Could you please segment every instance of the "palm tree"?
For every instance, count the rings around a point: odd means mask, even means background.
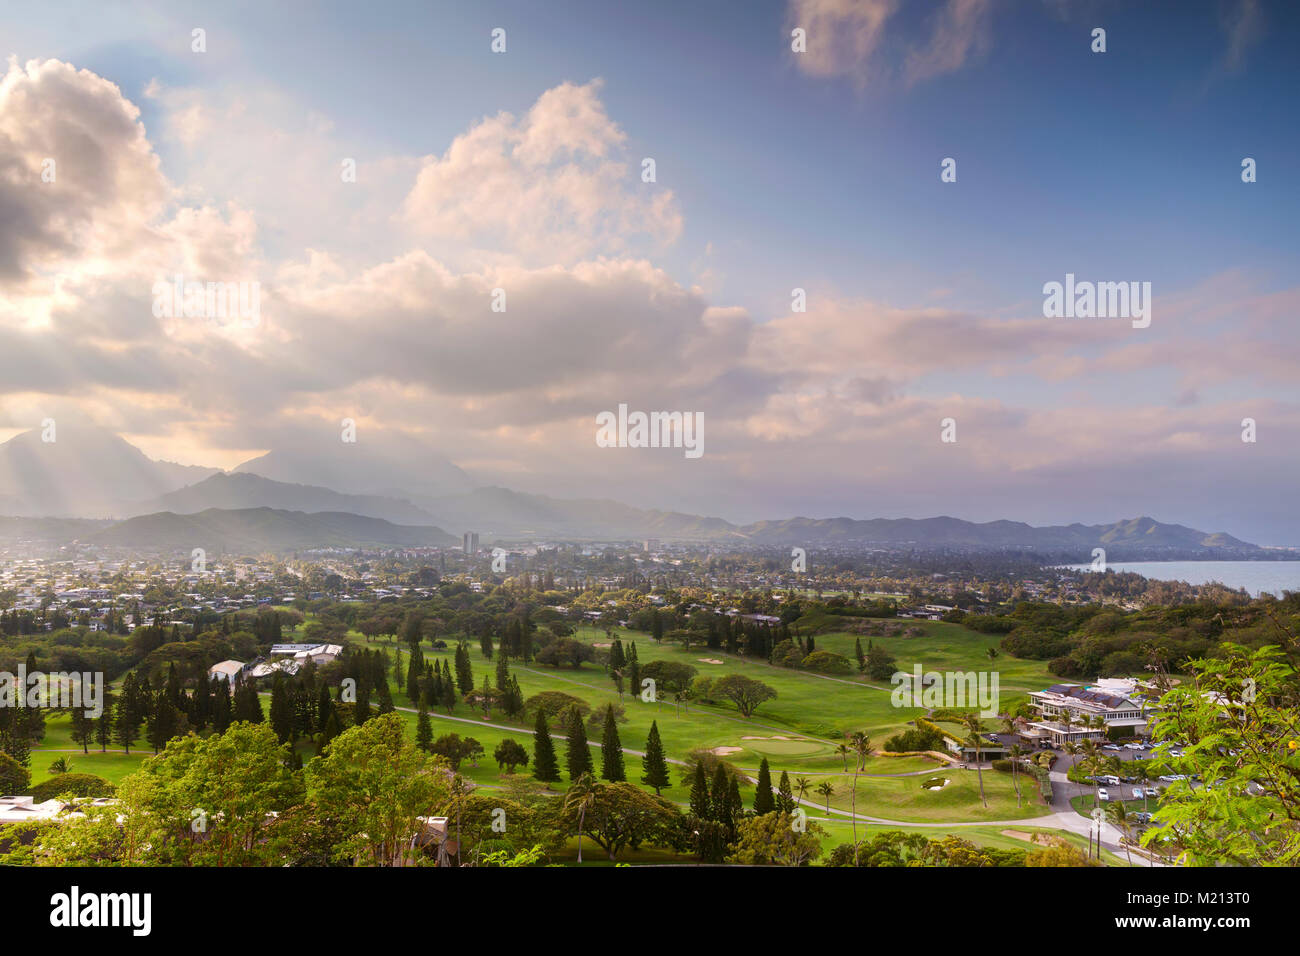
[[[857,756],[853,780],[852,802],[854,853],[854,867],[858,866],[858,843],[856,837],[856,793],[858,778],[867,758],[871,752],[871,743],[869,735],[860,731],[852,733],[849,737],[850,747]]]
[[[48,772],[52,775],[70,773],[72,765],[70,760],[65,756],[60,756],[50,764]]]
[[[1094,806],[1100,806],[1100,782],[1098,777],[1101,767],[1100,753],[1095,741],[1091,739],[1083,739],[1079,745],[1079,750],[1084,756],[1083,764],[1087,773],[1092,777],[1095,790],[1095,797]]]
[[[1124,838],[1125,850],[1129,865],[1132,866],[1131,852],[1129,846],[1132,833],[1132,818],[1122,802],[1116,802],[1109,805],[1105,810],[1112,823],[1120,830]],[[1098,855],[1100,858],[1100,847],[1098,847]]]
[[[1070,743],[1070,735],[1071,729],[1074,723],[1074,716],[1072,712],[1067,709],[1062,709],[1057,715],[1060,722],[1064,724],[1065,728],[1064,740],[1067,745]]]
[[[849,747],[844,743],[840,743],[836,749],[836,753],[841,756],[844,764],[844,770],[847,774],[847,760],[848,756],[851,751]]]
[[[797,776],[794,781],[794,787],[796,794],[797,801],[801,803],[806,793],[812,786],[811,781],[805,776]]]
[[[977,714],[967,714],[963,722],[971,732],[967,742],[974,745],[976,752],[976,766],[982,803],[986,809],[988,805],[982,781],[982,752],[981,723]]]
[[[596,793],[595,786],[595,780],[590,772],[584,772],[571,786],[564,796],[564,806],[566,810],[576,809],[578,813],[578,850],[577,861],[580,865],[582,861],[582,837],[584,828],[586,811],[594,806]]]
[[[833,785],[827,779],[819,784],[814,790],[825,798],[826,811],[828,818],[830,809],[829,801],[835,792]]]
[[[1012,770],[1013,786],[1017,794],[1018,808],[1022,807],[1022,797],[1018,782],[1018,768],[1021,758],[1025,755],[1025,751],[1017,744],[1011,747],[1009,752],[1012,763]]]
[[[464,799],[473,788],[472,784],[456,772],[451,775],[451,785],[450,790],[455,804],[457,839],[457,859],[458,865],[463,865],[461,854],[462,843],[461,838],[461,815]]]

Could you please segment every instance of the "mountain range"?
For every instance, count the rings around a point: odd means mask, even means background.
[[[40,431],[25,432],[0,445],[0,513],[15,516],[0,521],[0,540],[79,540],[126,547],[274,551],[321,547],[448,546],[459,539],[445,529],[479,531],[483,543],[545,537],[575,540],[622,540],[650,538],[771,547],[873,547],[893,549],[987,551],[1010,550],[1090,558],[1094,546],[1131,556],[1164,554],[1245,555],[1258,548],[1224,533],[1209,533],[1144,517],[1102,525],[1035,526],[1008,520],[976,523],[950,517],[915,519],[791,518],[738,525],[717,517],[639,508],[608,499],[561,499],[492,486],[478,488],[460,468],[418,442],[389,436],[360,445],[341,442],[336,434],[269,452],[227,471],[153,460],[118,436],[97,428],[60,428],[55,442],[42,442]],[[116,524],[75,520],[117,518]]]

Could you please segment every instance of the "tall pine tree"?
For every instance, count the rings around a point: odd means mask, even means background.
[[[762,757],[758,772],[756,790],[753,803],[754,814],[761,816],[775,811],[775,805],[769,763],[766,757]]]
[[[594,767],[584,723],[577,705],[571,705],[565,719],[567,735],[566,767],[570,781],[575,781],[585,773],[594,773]]]
[[[606,780],[613,782],[620,782],[626,780],[623,755],[614,713],[613,704],[609,704],[605,715],[602,742],[602,777]]]
[[[544,711],[539,707],[535,724],[534,745],[533,772],[536,779],[548,783],[560,780],[559,767]]]
[[[641,779],[642,783],[654,788],[657,796],[662,789],[671,785],[663,747],[657,726],[657,722],[652,721],[643,758],[643,768],[645,772]]]

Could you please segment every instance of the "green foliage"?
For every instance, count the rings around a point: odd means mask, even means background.
[[[37,803],[56,797],[68,796],[75,797],[103,797],[112,796],[116,789],[112,783],[94,774],[71,772],[61,774],[31,788],[30,794]]]

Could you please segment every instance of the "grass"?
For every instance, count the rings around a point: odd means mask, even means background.
[[[835,750],[850,731],[866,731],[877,749],[924,711],[892,705],[890,685],[855,675],[830,677],[745,659],[701,646],[657,645],[644,633],[616,630],[625,646],[635,640],[640,661],[671,660],[689,664],[706,675],[744,674],[769,684],[778,694],[746,720],[729,704],[642,702],[639,697],[619,693],[602,667],[593,664],[561,669],[512,662],[510,668],[526,698],[543,691],[562,691],[580,698],[595,710],[610,702],[622,703],[628,719],[617,726],[623,748],[642,751],[652,722],[656,722],[669,760],[683,761],[695,748],[742,747],[724,758],[754,777],[761,759],[767,757],[774,783],[785,770],[791,779],[809,778],[804,804],[811,816],[825,801],[811,789],[826,780],[835,788],[830,807],[848,812],[852,801],[853,775],[845,773],[845,758]],[[1022,805],[1018,807],[1010,776],[986,770],[982,776],[989,807],[982,806],[976,773],[918,756],[870,756],[857,782],[857,813],[907,823],[950,823],[1032,819],[1047,813],[1031,779],[1021,775]],[[1027,691],[1053,682],[1043,662],[998,658],[991,664],[985,652],[993,640],[955,625],[936,622],[911,622],[906,626],[923,628],[924,636],[873,636],[869,638],[895,655],[900,670],[998,670],[1004,711]],[[496,711],[486,723],[481,712],[460,703],[450,717],[442,710],[432,713],[435,737],[452,732],[478,739],[486,752],[476,766],[464,762],[460,772],[482,787],[500,787],[505,781],[490,754],[503,739],[513,738],[531,752],[532,722],[511,721]],[[74,771],[95,773],[115,782],[139,766],[150,750],[83,754],[70,740],[68,718],[56,714],[47,718],[47,732],[32,760],[33,784],[49,778],[48,765],[58,756],[70,756]],[[930,838],[952,833],[982,845],[1025,848],[1024,842],[1000,835],[1000,827],[919,828]],[[856,636],[847,632],[817,635],[817,647],[852,658]],[[671,765],[672,785],[663,791],[664,797],[684,805],[690,794],[679,765]],[[850,840],[851,821],[835,817],[825,823],[831,844]],[[482,658],[475,642],[470,649],[477,684],[495,666]],[[628,780],[638,783],[643,772],[639,756],[624,754]],[[575,637],[591,644],[608,642],[602,629],[581,627]],[[380,641],[368,644],[360,634],[349,635],[358,646],[396,651],[398,644]],[[951,780],[941,791],[926,791],[921,784],[932,775]],[[396,707],[411,708],[403,688],[389,685]],[[421,648],[426,658],[452,658],[452,649]],[[404,708],[398,711],[414,736],[416,714]],[[900,827],[858,823],[859,837],[874,830]],[[557,736],[556,744],[562,768],[567,744]],[[649,851],[643,862],[661,861],[661,854]],[[550,789],[561,791],[569,784],[567,775]],[[717,666],[698,662],[703,656],[723,661]],[[751,785],[742,791],[747,804],[754,798]],[[599,746],[592,746],[593,759],[599,771]],[[305,761],[313,752],[309,744],[303,751]]]

